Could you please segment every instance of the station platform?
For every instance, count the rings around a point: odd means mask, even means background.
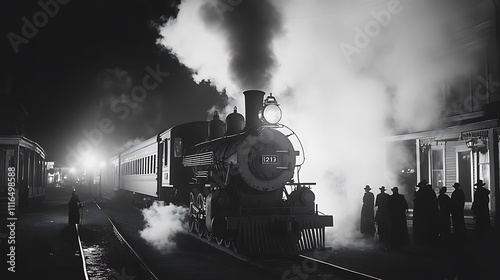
[[[1,253],[1,279],[81,279],[85,279],[78,238],[84,246],[90,279],[114,279],[109,277],[114,274],[116,279],[128,279],[128,275],[134,275],[135,279],[146,279],[136,266],[130,253],[125,251],[116,237],[112,227],[107,218],[98,208],[92,196],[78,192],[80,200],[85,202],[82,222],[77,229],[68,225],[68,204],[71,194],[72,188],[48,188],[43,205],[18,209],[15,233],[15,272],[10,272],[8,260],[9,248],[5,232],[1,230],[2,236],[0,245]],[[413,245],[411,220],[407,221],[410,238],[410,244],[396,251],[385,249],[374,240],[359,239],[348,245],[334,246],[330,252],[320,254],[324,261],[354,270],[363,272],[381,279],[497,279],[500,274],[500,244],[499,232],[493,227],[489,233],[478,234],[468,218],[466,236],[461,239],[451,237],[434,246],[424,247]],[[102,251],[104,247],[113,249],[105,254],[109,257],[102,258]]]
[[[78,226],[68,225],[68,203],[71,196],[72,188],[54,188],[46,189],[46,198],[41,205],[18,209],[15,233],[15,263],[8,263],[3,258],[9,253],[11,245],[2,238],[1,246],[2,258],[2,269],[0,279],[69,279],[73,280],[100,279],[126,279],[131,275],[138,276],[134,279],[149,279],[144,273],[132,254],[121,242],[117,237],[113,227],[104,213],[100,210],[92,197],[85,193],[78,193],[80,201],[85,204],[81,212],[81,222]],[[85,268],[82,256],[82,250],[85,256]],[[16,265],[10,271],[12,264]],[[127,268],[126,272],[123,268]]]

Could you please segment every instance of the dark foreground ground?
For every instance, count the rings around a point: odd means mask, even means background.
[[[78,230],[86,257],[89,279],[151,279],[144,268],[140,266],[133,254],[120,242],[107,219],[108,214],[121,227],[140,256],[157,271],[161,271],[157,276],[161,279],[274,279],[254,267],[187,236],[179,236],[177,249],[166,255],[156,251],[136,234],[143,226],[139,213],[126,213],[117,208],[99,209],[90,197],[80,194],[80,199],[86,201],[83,223]],[[473,222],[469,218],[467,232],[464,238],[459,239],[452,236],[433,246],[415,246],[412,242],[398,250],[387,250],[372,240],[361,239],[350,246],[334,246],[333,250],[319,254],[310,253],[322,260],[384,279],[500,279],[500,240],[498,231],[494,229],[487,233],[479,234],[474,229]],[[1,230],[0,256],[2,261],[0,279],[83,279],[82,263],[76,230],[67,224],[67,204],[71,192],[69,188],[49,188],[43,205],[18,210],[15,232],[15,272],[11,272],[6,269],[12,265],[7,262],[10,246],[7,242],[8,228]],[[315,279],[307,273],[308,267],[303,267],[281,279]],[[410,240],[412,231],[410,219],[409,224]]]

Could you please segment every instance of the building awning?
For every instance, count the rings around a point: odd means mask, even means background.
[[[476,131],[500,127],[500,121],[497,119],[491,119],[493,120],[488,120],[472,123],[454,126],[433,130],[418,132],[411,133],[398,135],[393,135],[386,137],[386,141],[399,141],[412,140],[426,138],[431,138],[437,141],[450,140],[458,140],[464,137],[462,133],[481,133]]]

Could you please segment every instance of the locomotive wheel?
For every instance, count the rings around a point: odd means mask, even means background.
[[[230,240],[224,239],[224,246],[229,249],[232,247],[233,247],[233,242]]]
[[[224,239],[218,237],[214,238],[216,239],[216,243],[221,246],[222,246],[223,242],[224,244]]]
[[[199,216],[200,216],[199,214],[195,221],[195,226],[197,230],[200,237],[202,237],[207,234],[206,229],[204,223],[204,216],[203,214],[201,219]],[[205,201],[203,195],[204,194],[198,193],[195,204],[196,208],[198,209],[200,213],[204,213],[205,211]]]
[[[197,229],[196,226],[197,214],[199,211],[196,206],[196,198],[198,194],[198,192],[196,189],[192,189],[194,190],[190,192],[189,197],[190,206],[189,209],[189,220],[188,218],[189,224],[189,228],[190,232],[194,233]]]

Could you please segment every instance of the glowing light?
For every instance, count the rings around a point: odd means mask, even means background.
[[[103,161],[100,162],[100,167],[103,168],[106,166],[106,163]]]
[[[90,169],[90,168],[94,167],[95,161],[94,157],[92,155],[88,155],[88,156],[84,158],[83,162],[84,166],[86,169]]]
[[[262,110],[259,114],[261,119],[265,122],[271,124],[276,124],[281,120],[282,116],[282,112],[277,101],[275,97],[272,96],[271,92],[270,95],[266,98],[264,102],[264,106]]]
[[[276,124],[281,120],[282,116],[282,112],[280,108],[275,104],[271,104],[264,107],[262,115],[263,119],[268,123],[272,124]]]

